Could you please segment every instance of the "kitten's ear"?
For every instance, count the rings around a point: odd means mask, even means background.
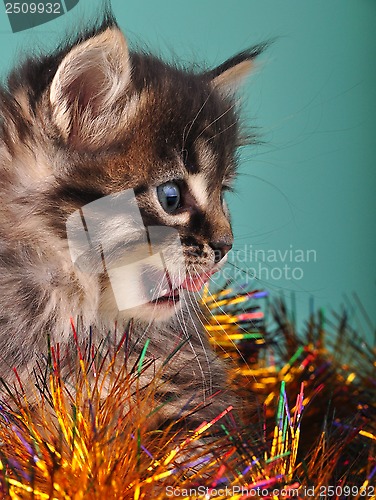
[[[113,126],[112,122],[116,119],[112,110],[113,104],[123,95],[131,80],[131,67],[127,45],[124,37],[117,27],[111,27],[75,46],[62,60],[53,79],[50,90],[50,103],[52,107],[52,116],[64,139],[76,146],[83,146],[88,147],[99,146],[108,128]]]
[[[253,70],[255,65],[253,60],[266,48],[267,44],[260,44],[236,55],[209,72],[208,75],[214,87],[225,93],[235,93],[246,78]]]

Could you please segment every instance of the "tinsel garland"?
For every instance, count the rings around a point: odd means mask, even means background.
[[[153,427],[154,417],[162,408],[156,397],[163,374],[158,370],[147,387],[140,387],[140,374],[156,369],[147,342],[138,361],[132,368],[120,363],[127,331],[115,350],[104,351],[103,346],[81,345],[77,342],[73,354],[75,358],[75,387],[66,383],[61,369],[59,346],[49,347],[47,371],[40,369],[36,374],[36,396],[29,402],[21,382],[1,389],[8,396],[0,408],[0,490],[4,499],[154,499],[177,498],[218,499],[275,498],[376,498],[375,483],[376,406],[375,353],[350,325],[345,315],[337,318],[337,326],[331,327],[321,313],[310,316],[306,330],[298,334],[284,302],[269,304],[263,291],[251,290],[233,283],[217,293],[205,293],[202,300],[208,334],[214,347],[223,356],[231,359],[234,367],[231,371],[232,384],[244,399],[248,426],[236,421],[229,406],[211,422],[204,422],[190,434],[177,424],[161,429]],[[265,322],[264,312],[270,317]],[[72,322],[72,333],[77,335]]]
[[[351,324],[346,312],[340,315],[333,313],[333,319],[326,318],[322,310],[314,314],[312,310],[303,332],[298,333],[295,325],[293,305],[288,312],[284,299],[263,306],[269,317],[267,326],[263,320],[259,299],[268,295],[264,291],[250,290],[238,284],[233,284],[215,294],[207,294],[203,300],[205,307],[211,311],[207,328],[214,346],[226,356],[236,361],[237,368],[231,371],[233,382],[245,399],[258,394],[258,407],[263,406],[266,424],[269,429],[275,420],[275,408],[279,397],[281,383],[286,384],[286,394],[291,399],[304,387],[304,417],[302,421],[298,460],[296,468],[297,477],[317,487],[328,485],[354,485],[354,492],[363,485],[376,484],[376,460],[375,456],[376,432],[376,348],[371,348]]]

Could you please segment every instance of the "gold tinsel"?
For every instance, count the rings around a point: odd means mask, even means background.
[[[222,355],[233,359],[232,383],[245,399],[250,398],[249,425],[243,426],[233,418],[230,406],[210,422],[204,422],[190,433],[173,424],[161,430],[154,426],[155,417],[162,408],[156,397],[163,373],[157,371],[146,344],[137,364],[131,368],[118,361],[123,356],[122,343],[112,352],[89,346],[75,346],[75,388],[65,383],[60,367],[59,346],[49,347],[47,371],[41,369],[36,374],[36,395],[30,403],[21,384],[6,388],[7,399],[0,406],[0,488],[4,499],[121,499],[212,498],[223,499],[313,497],[323,496],[329,486],[335,487],[333,498],[375,498],[374,482],[376,475],[374,448],[376,442],[375,415],[375,353],[360,340],[344,319],[340,319],[336,337],[329,333],[323,317],[311,315],[306,332],[299,337],[282,301],[277,307],[263,304],[263,309],[273,313],[274,323],[265,324],[260,306],[265,294],[259,291],[246,291],[231,287],[213,295],[205,294],[202,303],[207,313],[207,329],[213,344]],[[153,374],[149,387],[140,387],[140,375],[148,371]]]

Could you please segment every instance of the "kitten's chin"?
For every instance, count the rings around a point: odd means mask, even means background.
[[[132,319],[132,318],[147,324],[154,322],[166,322],[175,316],[181,308],[181,298],[183,291],[179,290],[179,291],[176,290],[170,294],[152,301],[148,301],[146,300],[138,305],[120,310],[116,302],[111,289],[107,289],[107,293],[103,293],[100,308],[100,315],[112,322],[116,318],[124,321]]]
[[[159,300],[154,302],[148,302],[142,305],[116,313],[123,319],[129,319],[133,318],[146,324],[153,322],[159,322],[161,323],[166,322],[175,316],[181,308],[181,300]]]

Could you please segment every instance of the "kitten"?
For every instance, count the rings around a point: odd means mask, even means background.
[[[180,401],[166,406],[164,418],[175,418],[186,402],[194,407],[219,389],[227,389],[224,365],[211,350],[204,333],[194,294],[224,262],[234,240],[223,193],[230,188],[236,172],[236,150],[240,135],[234,93],[239,83],[249,73],[262,45],[240,53],[213,70],[199,72],[170,65],[149,54],[129,51],[125,40],[113,18],[108,14],[102,23],[50,55],[30,58],[12,72],[1,91],[0,182],[0,377],[11,380],[12,368],[16,368],[22,380],[27,381],[38,358],[46,349],[46,334],[50,334],[53,342],[68,345],[72,337],[70,319],[80,317],[83,325],[94,327],[97,332],[112,331],[115,321],[124,326],[134,317],[131,352],[134,360],[149,338],[148,352],[160,365],[182,340],[188,340],[168,365],[162,397],[179,393]],[[228,398],[218,395],[200,416],[199,421],[223,410],[228,404]]]

